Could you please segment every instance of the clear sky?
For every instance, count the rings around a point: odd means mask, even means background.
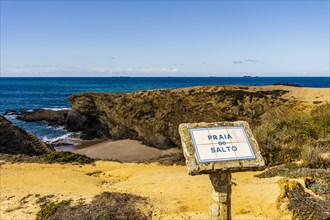
[[[329,1],[181,1],[10,1],[1,0],[1,76],[111,76],[115,75],[146,76],[239,76],[245,75],[262,76],[329,76]]]

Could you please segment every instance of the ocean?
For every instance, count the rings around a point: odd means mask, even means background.
[[[9,110],[28,110],[45,108],[57,110],[62,109],[70,109],[70,104],[66,98],[67,96],[83,92],[129,92],[141,90],[146,90],[176,88],[181,88],[195,86],[220,85],[255,85],[260,86],[262,85],[281,84],[285,83],[299,85],[305,87],[326,88],[330,88],[330,77],[90,77],[80,78],[76,77],[46,78],[14,78],[0,77],[0,115]],[[61,127],[54,127],[48,126],[46,122],[30,122],[28,123],[16,120],[14,116],[5,116],[12,122],[35,135],[40,139],[46,141],[53,141],[59,139],[75,139],[80,134],[69,133]]]

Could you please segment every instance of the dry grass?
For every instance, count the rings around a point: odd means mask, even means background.
[[[329,201],[321,200],[323,199],[316,198],[306,192],[301,184],[295,181],[286,179],[281,179],[278,183],[281,189],[281,194],[278,199],[279,205],[282,203],[287,203],[287,208],[291,211],[293,215],[293,219],[306,220],[330,219],[330,205]]]
[[[64,152],[60,151],[58,152],[54,152],[46,154],[39,156],[30,156],[22,154],[6,154],[0,153],[0,160],[4,160],[5,161],[15,163],[59,163],[66,164],[64,163],[81,164],[89,164],[94,163],[95,160],[87,156],[70,152]]]
[[[56,152],[53,152],[42,156],[42,160],[48,163],[70,163],[85,164],[89,164],[94,162],[94,159],[84,155],[78,154],[71,152],[67,152],[60,151]]]
[[[319,168],[328,168],[330,165],[330,159],[320,157],[322,153],[330,152],[330,104],[325,104],[316,108],[310,112],[305,112],[292,109],[291,111],[275,110],[264,115],[264,116],[260,125],[254,128],[254,133],[262,151],[262,153],[268,165],[276,165],[285,163],[289,163],[296,160],[303,160],[305,166]]]
[[[45,219],[54,220],[58,220],[63,219],[67,220],[74,219],[87,220],[126,219],[150,219],[151,214],[150,207],[147,202],[146,199],[139,196],[123,193],[109,192],[105,192],[101,194],[94,197],[93,201],[89,204],[84,204],[82,203],[74,206],[70,206],[71,201],[65,200],[58,203],[51,203],[42,208],[37,214],[37,220],[47,220]]]

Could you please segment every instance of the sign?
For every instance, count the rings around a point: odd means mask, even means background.
[[[203,122],[199,123],[185,123],[179,125],[179,131],[181,139],[181,142],[189,174],[193,175],[202,174],[209,174],[215,171],[237,172],[241,171],[254,170],[264,167],[265,163],[262,157],[258,144],[253,135],[248,123],[244,121],[239,121],[229,122],[225,121],[223,122],[217,122],[207,123]]]
[[[265,165],[258,144],[253,135],[248,123],[244,121],[227,122],[199,123],[185,123],[179,125],[179,132],[181,139],[182,146],[189,174],[192,175],[209,174],[212,186],[210,191],[209,219],[227,220],[231,220],[231,173],[236,172],[259,169]]]
[[[234,126],[232,127],[222,127],[200,128],[190,129],[190,133],[191,137],[197,157],[198,162],[206,162],[227,161],[231,160],[254,159],[256,158],[243,126]]]

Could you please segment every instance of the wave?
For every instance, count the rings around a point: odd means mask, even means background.
[[[72,145],[79,145],[80,140],[81,142],[80,136],[80,132],[76,133],[72,132],[65,134],[61,136],[52,138],[49,138],[46,136],[43,137],[42,140],[44,142],[52,144],[55,143],[64,143]]]
[[[65,127],[63,126],[54,126],[48,125],[47,127],[48,129],[52,129],[58,131],[66,131]]]
[[[12,121],[10,120],[16,119],[17,115],[12,114],[10,115],[6,115],[4,116],[6,119]]]
[[[49,110],[56,111],[67,110],[71,110],[71,108],[42,108],[40,109]]]
[[[29,109],[13,110],[7,110],[3,112],[0,113],[2,115],[4,115],[9,116],[14,115],[16,116],[22,114],[20,113],[28,112],[30,113],[35,111],[36,110],[40,109],[45,110],[59,111],[64,110],[70,110],[73,108],[66,108],[66,107],[61,108],[57,107],[59,108],[45,108]]]

